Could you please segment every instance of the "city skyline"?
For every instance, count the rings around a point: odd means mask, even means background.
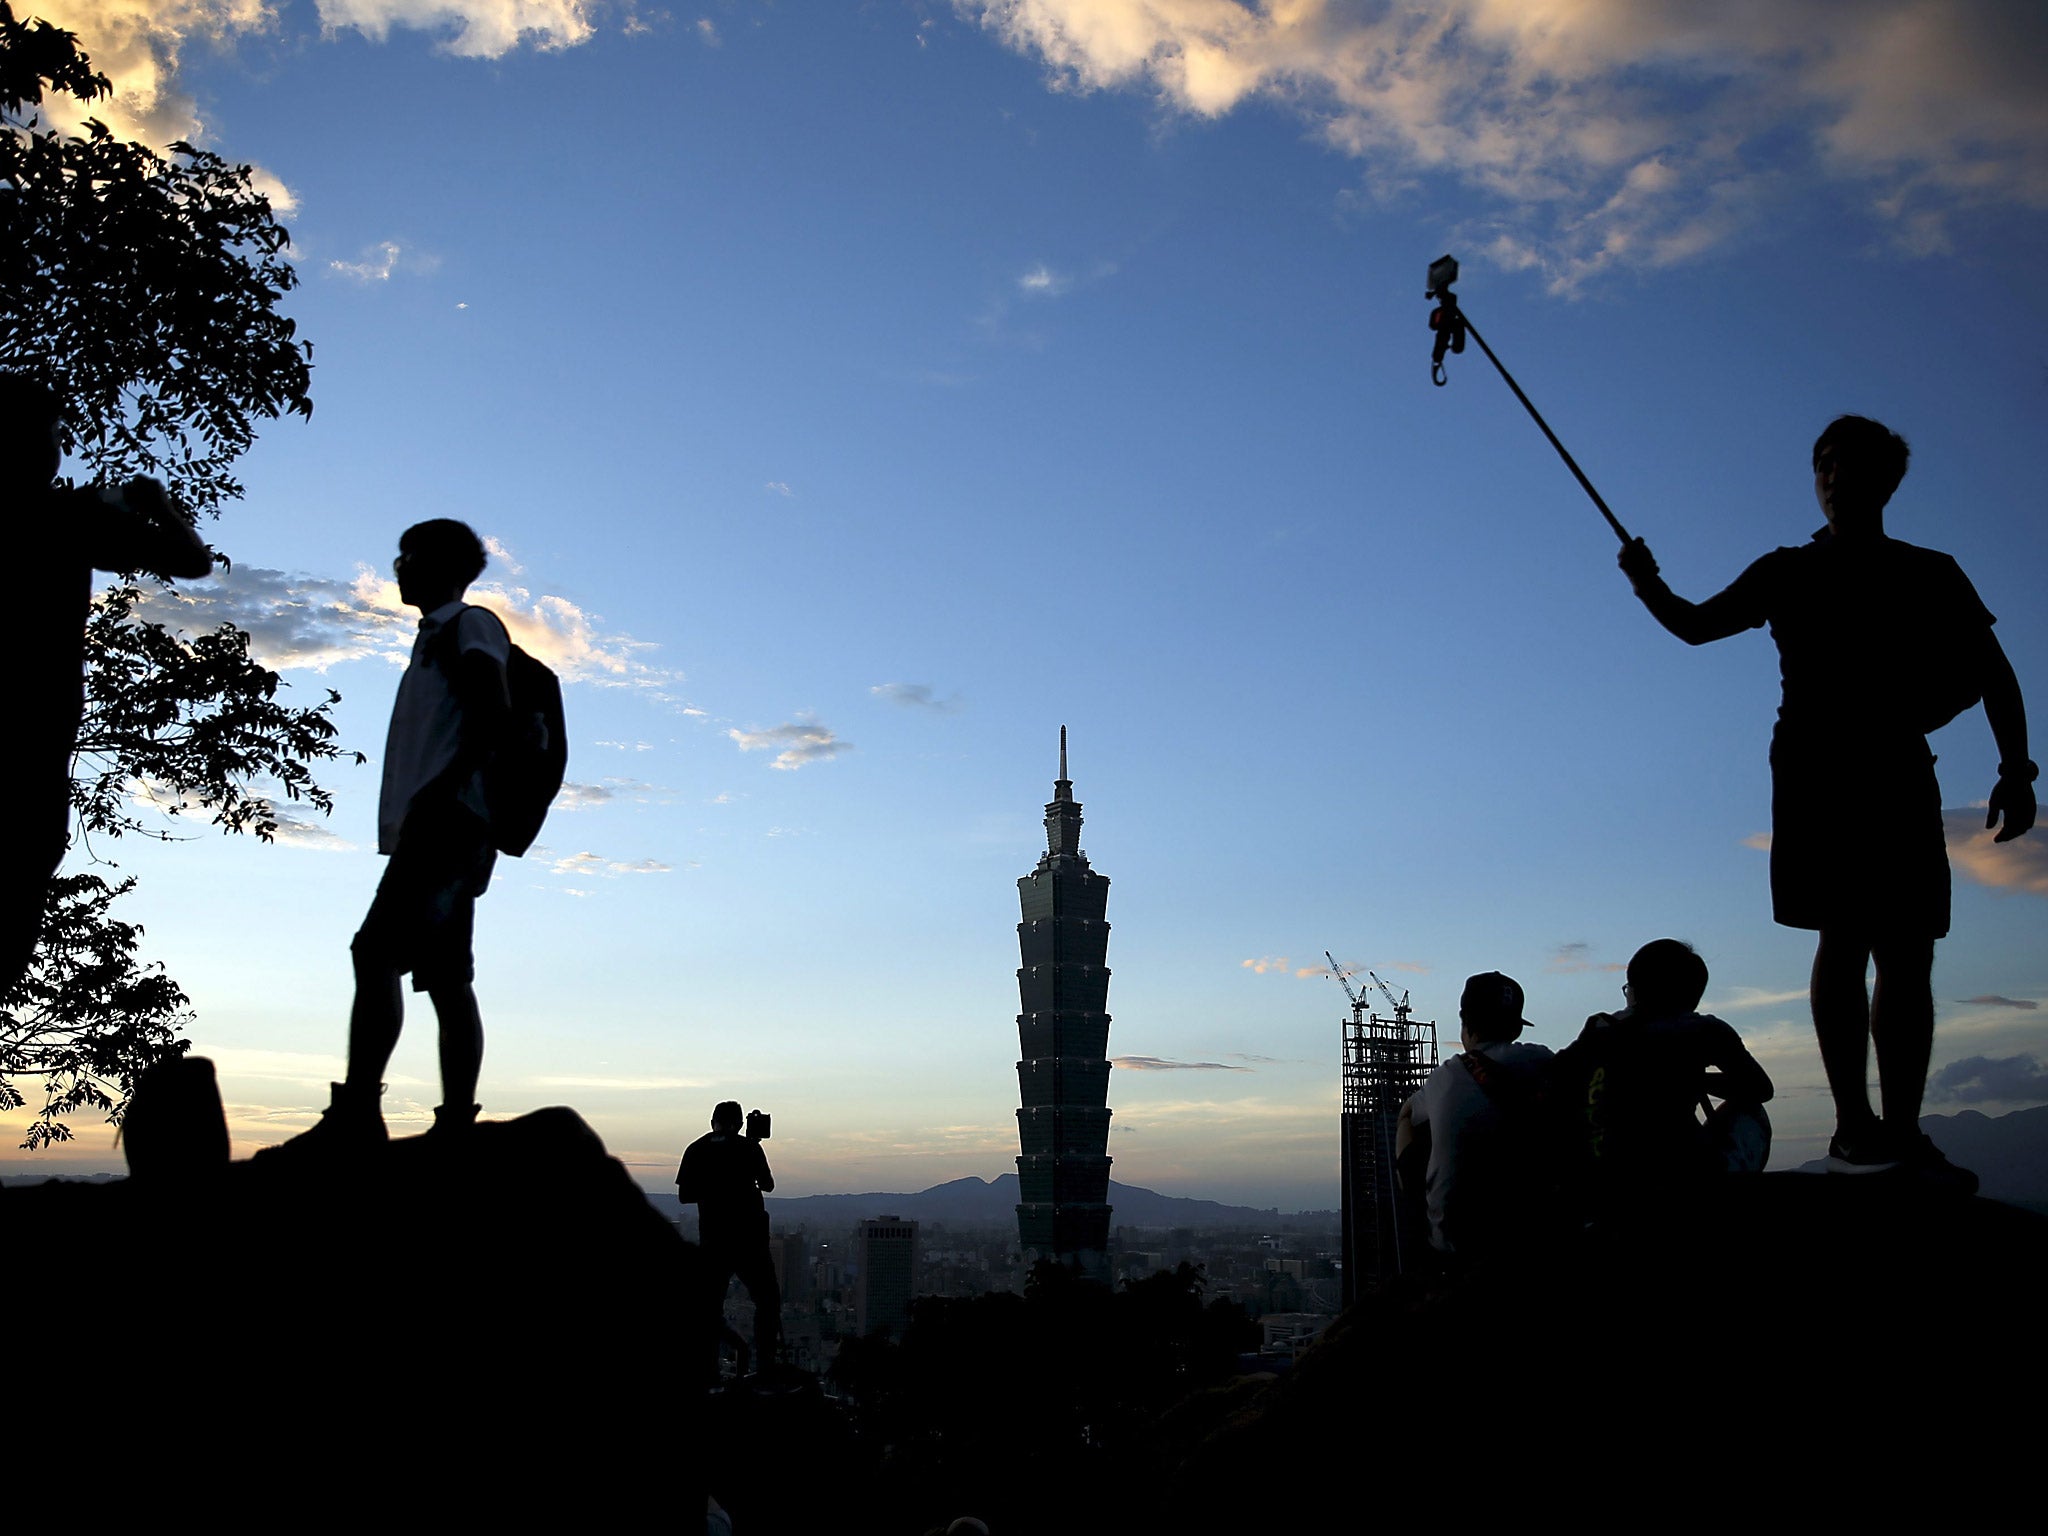
[[[1524,983],[1534,1038],[1556,1048],[1620,995],[1618,968],[1648,938],[1693,940],[1714,972],[1707,997],[1777,1078],[1778,1167],[1818,1156],[1829,1115],[1804,1009],[1811,936],[1772,927],[1765,879],[1774,652],[1760,633],[1692,652],[1654,627],[1613,565],[1614,540],[1482,357],[1429,385],[1424,269],[1452,250],[1470,315],[1680,592],[1700,598],[1819,524],[1806,455],[1829,417],[1856,410],[1896,425],[1915,447],[1891,531],[1955,554],[1991,609],[2042,730],[2048,658],[2036,449],[2048,393],[2046,14],[1992,3],[1875,0],[1852,35],[1829,6],[1404,6],[889,3],[800,14],[734,0],[687,12],[569,0],[61,0],[22,8],[71,28],[120,88],[109,123],[251,161],[279,201],[303,283],[284,306],[316,346],[312,421],[269,423],[237,469],[248,495],[206,530],[235,567],[152,605],[174,623],[242,622],[303,703],[338,688],[340,740],[372,761],[325,771],[334,817],[291,806],[278,848],[172,824],[192,841],[98,847],[141,881],[123,912],[194,1000],[193,1049],[218,1061],[238,1157],[310,1124],[341,1071],[352,933],[375,883],[376,759],[413,620],[386,575],[402,527],[436,514],[468,518],[496,551],[476,595],[567,679],[571,783],[534,856],[504,863],[477,916],[487,1118],[567,1102],[655,1189],[722,1098],[773,1110],[783,1191],[906,1190],[1006,1170],[1016,1154],[1014,876],[1033,851],[1052,734],[1065,721],[1117,881],[1114,1167],[1120,1183],[1262,1207],[1336,1207],[1342,998],[1321,957],[1377,968],[1450,1034],[1463,977],[1498,968]],[[2048,834],[1993,849],[1979,830],[1997,751],[1975,710],[1936,736],[1955,873],[1955,932],[1937,951],[1936,1112],[2047,1102]],[[437,1096],[431,1016],[414,1007],[389,1079],[393,1131],[421,1129]],[[75,1148],[23,1155],[20,1116],[0,1118],[0,1173],[120,1170],[108,1128],[74,1115]]]

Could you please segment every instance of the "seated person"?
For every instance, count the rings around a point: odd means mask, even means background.
[[[1419,1171],[1426,1196],[1430,1243],[1440,1252],[1467,1259],[1487,1256],[1528,1236],[1548,1212],[1550,1181],[1540,1109],[1544,1072],[1553,1055],[1545,1046],[1517,1042],[1525,1027],[1523,988],[1510,977],[1491,971],[1468,979],[1459,1003],[1462,1053],[1440,1064],[1400,1111],[1394,1148],[1404,1187],[1412,1191]]]
[[[1708,967],[1689,944],[1662,938],[1643,946],[1628,963],[1623,1010],[1591,1016],[1578,1039],[1556,1057],[1552,1075],[1552,1106],[1560,1122],[1567,1158],[1593,1207],[1628,1202],[1655,1187],[1722,1174],[1761,1171],[1768,1156],[1771,1126],[1762,1105],[1774,1095],[1772,1080],[1728,1023],[1695,1011],[1708,983]],[[1698,1112],[1710,1097],[1723,1101],[1702,1118]]]

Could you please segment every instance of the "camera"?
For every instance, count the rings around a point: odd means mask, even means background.
[[[1459,279],[1459,264],[1454,256],[1447,254],[1429,264],[1426,297],[1436,298]]]
[[[748,1139],[756,1142],[771,1139],[771,1117],[769,1113],[757,1109],[749,1111],[746,1117],[745,1134]]]

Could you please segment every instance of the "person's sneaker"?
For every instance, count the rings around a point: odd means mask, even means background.
[[[1980,1180],[1975,1172],[1953,1165],[1925,1133],[1918,1133],[1909,1144],[1904,1165],[1915,1179],[1964,1196],[1976,1195]]]
[[[1838,1132],[1830,1141],[1826,1163],[1827,1172],[1852,1175],[1889,1173],[1901,1168],[1902,1161],[1896,1150],[1875,1133],[1851,1137]]]

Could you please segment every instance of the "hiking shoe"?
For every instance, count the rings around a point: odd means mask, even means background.
[[[1902,1167],[1901,1157],[1876,1134],[1851,1137],[1838,1133],[1830,1140],[1826,1162],[1826,1172],[1852,1175],[1890,1173]]]
[[[337,1082],[331,1085],[331,1102],[319,1121],[295,1138],[265,1151],[273,1154],[286,1153],[342,1157],[382,1146],[389,1139],[379,1104],[383,1085],[374,1092],[359,1092]]]
[[[1962,1196],[1974,1196],[1979,1189],[1979,1177],[1972,1171],[1958,1167],[1949,1161],[1928,1135],[1920,1132],[1909,1143],[1904,1166],[1918,1180]]]
[[[481,1104],[471,1104],[464,1106],[437,1105],[433,1111],[434,1119],[426,1134],[431,1137],[443,1138],[459,1136],[473,1129],[481,1109]]]

